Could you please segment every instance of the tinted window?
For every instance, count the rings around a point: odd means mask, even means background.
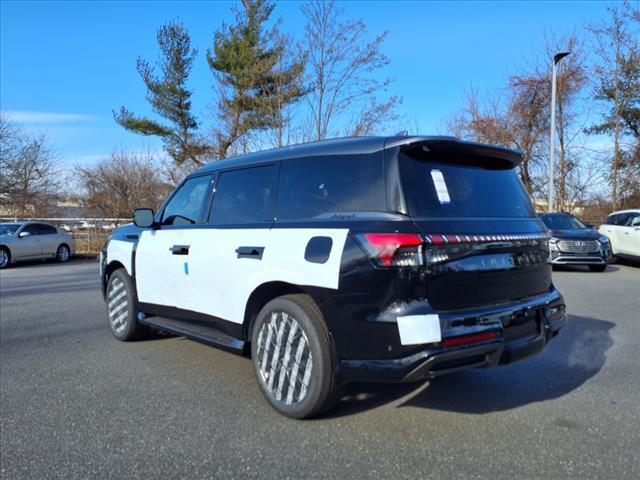
[[[410,214],[419,217],[533,217],[534,213],[528,196],[514,169],[492,169],[472,166],[417,160],[403,154],[400,156],[403,185]]]
[[[56,228],[50,225],[42,224],[38,224],[37,227],[38,233],[41,235],[54,234],[58,233],[57,232]]]
[[[216,186],[213,206],[209,222],[216,224],[259,223],[273,220],[275,199],[274,192],[275,176],[276,168],[272,165],[267,166],[255,167],[221,173]]]
[[[282,161],[278,199],[278,220],[309,218],[340,212],[377,211],[387,211],[383,170],[382,154],[327,157],[317,157]]]
[[[628,219],[625,225],[627,226],[631,226],[635,227],[636,226],[640,226],[640,214],[638,214],[632,213]]]
[[[209,187],[212,177],[208,175],[188,179],[182,184],[167,204],[164,210],[162,224],[167,225],[185,225],[199,223],[202,219],[205,203],[208,197]]]

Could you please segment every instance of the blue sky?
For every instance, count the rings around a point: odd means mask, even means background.
[[[153,61],[157,57],[156,28],[165,21],[178,18],[187,26],[200,53],[193,71],[190,85],[194,92],[194,113],[204,118],[212,101],[212,79],[204,54],[212,43],[213,33],[224,20],[231,21],[230,2],[50,2],[1,2],[0,14],[0,90],[1,108],[26,128],[46,132],[66,166],[90,163],[107,154],[115,147],[138,149],[159,147],[157,141],[126,132],[113,121],[111,111],[125,105],[136,113],[149,113],[144,87],[135,69],[136,58],[140,56]],[[405,98],[399,112],[411,126],[418,125],[423,133],[436,133],[447,119],[460,107],[464,92],[472,86],[481,90],[502,86],[508,74],[524,66],[535,48],[541,44],[545,32],[566,35],[578,31],[586,24],[605,17],[607,3],[594,1],[468,2],[389,2],[353,1],[341,3],[348,17],[364,19],[372,33],[391,32],[383,50],[392,61],[385,74],[396,79],[392,91]],[[275,15],[281,18],[283,30],[297,36],[302,35],[304,27],[299,1],[278,3]]]

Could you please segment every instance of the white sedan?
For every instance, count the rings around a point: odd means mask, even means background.
[[[599,233],[606,235],[610,240],[613,255],[617,257],[630,257],[636,260],[640,260],[640,209],[630,209],[614,212],[608,215],[606,222],[600,226]]]
[[[54,258],[61,262],[66,262],[75,252],[75,242],[72,236],[50,224],[39,222],[18,222],[14,223],[0,223],[0,269],[4,268],[17,261],[39,259]]]

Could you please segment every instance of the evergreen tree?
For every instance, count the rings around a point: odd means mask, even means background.
[[[198,124],[191,110],[191,92],[185,87],[198,50],[191,48],[190,34],[180,22],[170,22],[158,28],[157,39],[160,49],[160,56],[156,65],[161,74],[157,76],[155,70],[145,59],[137,58],[137,69],[148,90],[146,97],[154,112],[169,123],[164,123],[142,116],[137,116],[124,107],[114,114],[115,121],[126,129],[135,133],[160,137],[163,141],[166,151],[178,166],[190,161],[199,166],[203,164],[201,157],[210,151],[210,147],[200,140],[197,135]]]
[[[216,155],[220,158],[224,158],[228,155],[230,148],[252,131],[281,127],[284,121],[283,108],[300,99],[304,92],[300,82],[304,67],[303,61],[285,62],[286,50],[285,43],[278,34],[277,27],[266,29],[265,24],[270,18],[275,5],[267,0],[243,0],[241,8],[235,8],[235,23],[231,25],[223,24],[222,29],[215,33],[213,49],[207,52],[207,60],[219,87],[220,97],[218,105],[219,124],[215,131],[216,141]]]

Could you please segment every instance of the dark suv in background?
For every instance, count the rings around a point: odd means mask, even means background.
[[[551,261],[553,265],[575,265],[588,266],[589,270],[595,272],[604,272],[611,257],[611,245],[608,237],[600,233],[591,226],[583,223],[576,217],[567,213],[549,213],[541,215],[542,220],[552,234],[549,244],[551,255]]]
[[[101,254],[101,276],[110,326],[117,340],[130,340],[144,336],[148,328],[160,329],[251,356],[258,384],[267,401],[283,415],[304,419],[327,410],[339,397],[342,384],[355,381],[411,382],[472,368],[506,364],[538,353],[566,322],[565,302],[552,283],[547,230],[535,213],[516,171],[521,153],[497,147],[463,142],[449,137],[351,137],[282,148],[210,163],[188,176],[156,214],[147,208],[134,211],[134,224],[116,229]]]

